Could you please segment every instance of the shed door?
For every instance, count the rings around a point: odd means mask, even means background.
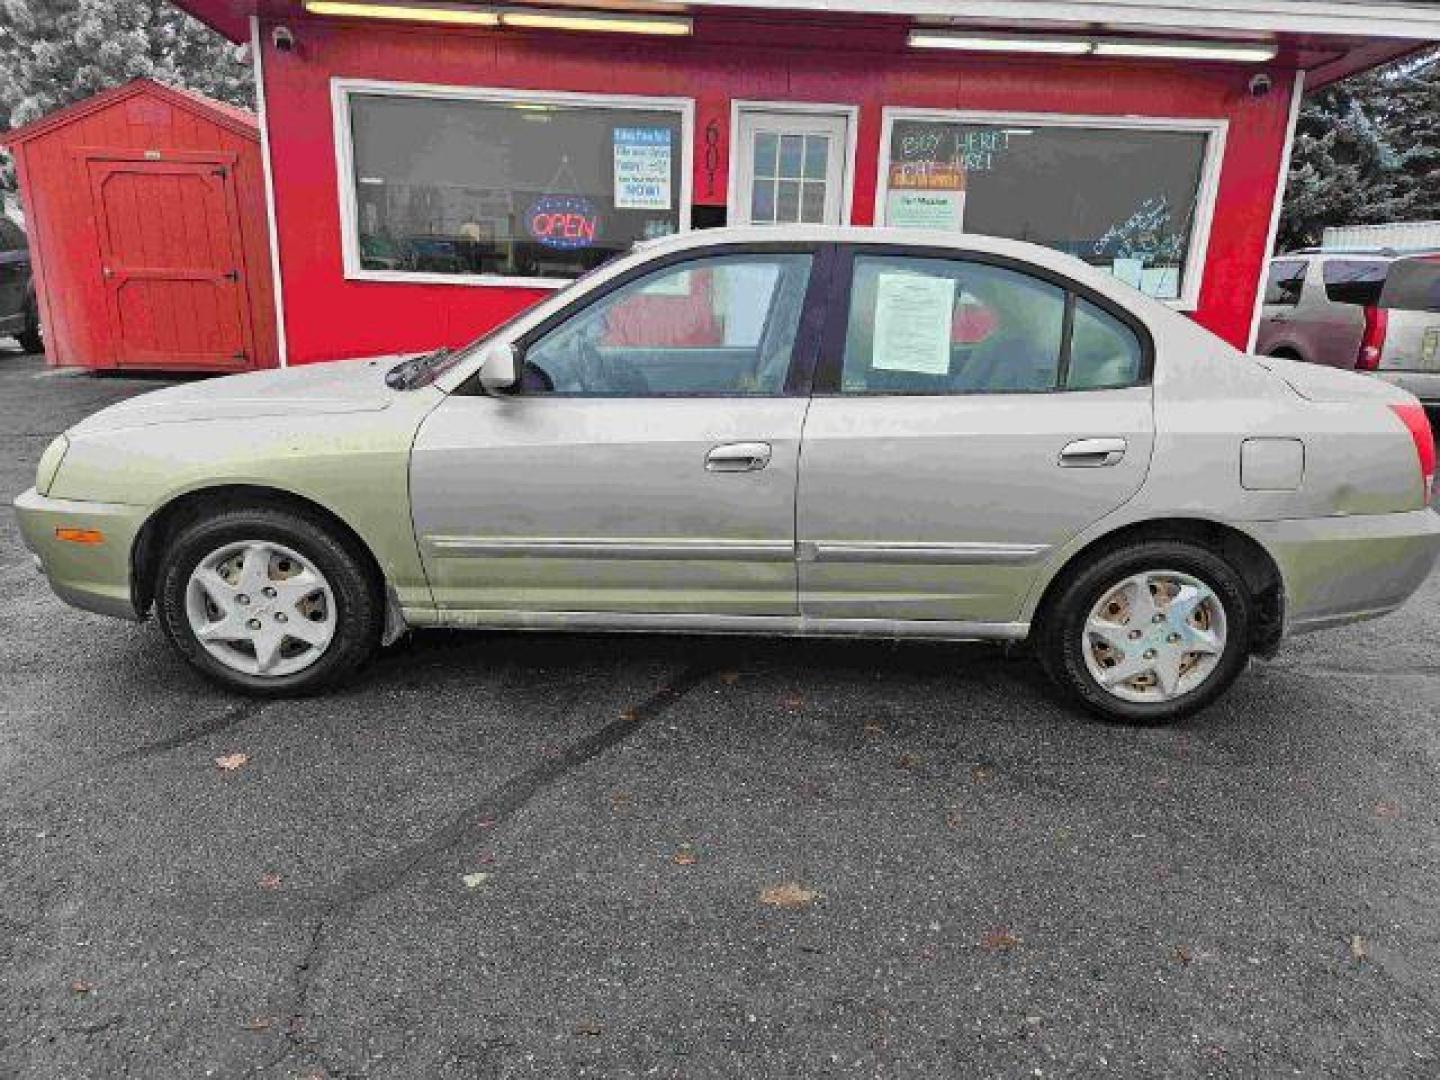
[[[232,168],[225,162],[90,160],[89,167],[114,359],[118,366],[157,368],[174,366],[236,370],[251,367],[253,358]]]

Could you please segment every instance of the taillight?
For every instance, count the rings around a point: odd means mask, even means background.
[[[1417,402],[1390,405],[1391,409],[1408,429],[1413,439],[1418,458],[1424,495],[1424,502],[1427,506],[1432,499],[1436,457],[1436,447],[1430,423],[1423,406]]]
[[[1361,371],[1373,371],[1378,368],[1387,335],[1388,325],[1388,309],[1367,305],[1364,309],[1365,322],[1363,335],[1356,359],[1355,368]]]

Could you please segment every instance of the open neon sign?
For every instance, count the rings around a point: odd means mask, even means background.
[[[581,196],[547,196],[540,197],[531,207],[526,216],[529,233],[536,241],[547,247],[564,250],[586,249],[595,243],[600,221],[599,211],[590,200]]]

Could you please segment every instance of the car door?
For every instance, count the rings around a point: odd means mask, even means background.
[[[1295,350],[1294,321],[1305,283],[1309,264],[1303,259],[1277,259],[1272,261],[1269,268],[1255,347],[1256,354],[1270,355],[1278,351]]]
[[[1153,445],[1150,340],[1142,325],[1109,301],[1032,267],[985,255],[959,255],[937,250],[860,248],[837,268],[839,284],[816,378],[816,391],[806,423],[797,509],[801,610],[806,619],[934,620],[994,624],[1015,621],[1023,598],[1052,551],[1129,499],[1143,482]]]
[[[23,311],[29,277],[29,254],[25,236],[20,227],[0,213],[0,333],[23,328]]]
[[[501,612],[612,613],[720,616],[795,616],[797,608],[794,503],[800,437],[808,398],[806,362],[817,346],[809,290],[822,251],[814,245],[755,245],[676,255],[634,270],[552,317],[517,343],[524,375],[518,392],[504,397],[459,393],[447,398],[419,430],[412,458],[413,522],[433,592],[441,609]]]

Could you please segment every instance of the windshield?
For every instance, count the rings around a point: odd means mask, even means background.
[[[569,282],[549,297],[523,308],[501,323],[487,331],[482,335],[450,354],[453,363],[458,363],[475,355],[486,343],[499,336],[524,319],[529,317],[540,304],[550,304],[567,296],[600,273],[609,269],[613,264],[613,260],[592,268]]]

